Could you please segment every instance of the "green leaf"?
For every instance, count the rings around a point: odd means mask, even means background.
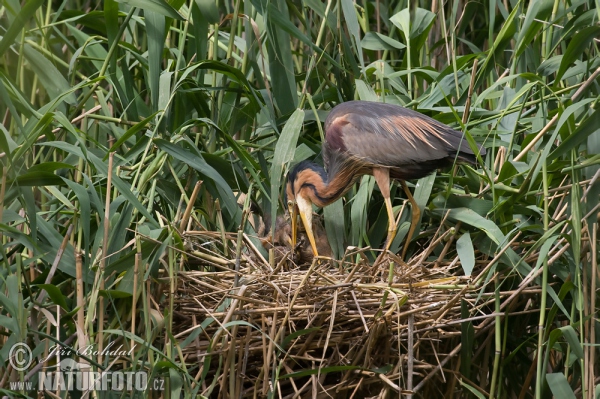
[[[410,12],[409,8],[405,8],[391,17],[390,21],[403,32],[406,39],[408,40],[410,37],[410,30],[411,26],[410,21]]]
[[[574,35],[572,39],[569,43],[561,61],[560,67],[557,73],[554,85],[557,86],[562,77],[568,68],[577,60],[578,60],[582,53],[589,48],[591,41],[597,38],[600,32],[600,26],[591,26],[583,29]]]
[[[25,173],[17,177],[17,178],[10,182],[10,184],[16,184],[20,186],[60,186],[64,185],[62,178],[54,173],[42,171],[31,173]]]
[[[290,21],[289,17],[284,17],[274,6],[271,2],[268,9],[268,15],[269,19],[291,35],[293,37],[301,41],[319,54],[320,57],[324,57],[336,67],[341,68],[343,67],[335,60],[329,54],[319,47],[308,37]]]
[[[378,97],[372,87],[368,86],[362,79],[356,79],[355,82],[356,88],[358,95],[359,99],[365,101],[378,102]]]
[[[572,326],[568,325],[557,329],[560,330],[565,338],[569,344],[574,355],[580,359],[584,359],[584,355],[580,340],[579,339],[577,333]]]
[[[547,159],[554,144],[561,130],[567,130],[562,127],[570,122],[573,125],[573,115],[583,107],[590,103],[594,99],[585,99],[572,104],[566,108],[562,113],[550,138],[544,148],[540,157],[540,160],[544,160]],[[541,170],[543,162],[538,162],[535,167],[531,175],[532,177],[532,181],[535,181],[537,176]]]
[[[300,109],[296,109],[286,123],[276,144],[273,157],[271,169],[271,212],[272,218],[271,227],[271,231],[275,232],[275,225],[278,206],[278,201],[281,184],[281,177],[285,166],[289,164],[292,160],[294,155],[299,135],[304,119],[304,111]]]
[[[245,168],[251,175],[261,191],[270,202],[270,193],[265,188],[265,184],[262,184],[266,176],[263,175],[261,167],[245,148],[239,142],[229,135],[223,132],[219,129],[216,130],[221,133],[223,138],[236,154],[243,164]]]
[[[566,399],[577,399],[568,381],[563,373],[550,373],[546,375],[546,379],[552,393],[555,398]]]
[[[238,69],[219,61],[205,60],[200,62],[193,64],[188,67],[183,69],[180,77],[177,82],[177,86],[178,88],[184,84],[189,76],[198,69],[205,70],[210,70],[218,72],[232,79],[238,83],[250,94],[247,98],[253,105],[259,108],[259,102],[255,95],[252,85],[248,81],[243,73]]]
[[[148,75],[149,79],[148,84],[150,88],[151,98],[151,102],[153,111],[159,111],[159,84],[161,79],[162,61],[165,38],[166,23],[165,16],[155,12],[149,11],[145,13],[147,30],[148,46]]]
[[[54,304],[61,306],[65,310],[70,310],[67,305],[66,299],[59,288],[52,284],[37,284],[39,285],[34,285],[46,291]]]
[[[475,342],[474,329],[472,321],[463,321],[461,324],[461,333],[460,337],[461,343],[461,347],[460,360],[461,358],[460,368],[461,374],[466,378],[470,378],[471,367],[473,354],[473,350]],[[463,299],[461,299],[461,319],[468,319],[470,315],[469,308],[469,303]]]
[[[23,47],[25,57],[29,60],[29,65],[39,79],[51,98],[58,98],[62,96],[62,99],[69,104],[73,105],[77,102],[75,94],[71,92],[71,86],[64,77],[53,64],[44,56],[28,44]],[[65,93],[69,93],[68,95],[63,96]]]
[[[481,399],[486,399],[486,396],[484,395],[478,390],[472,386],[467,383],[463,382],[462,379],[459,379],[459,383],[464,387],[466,388],[474,395],[478,398]]]
[[[170,393],[170,397],[176,398],[181,396],[181,392],[183,385],[183,378],[177,370],[173,368],[169,368],[169,381]]]
[[[1,325],[6,328],[13,333],[18,336],[20,332],[19,326],[16,318],[10,317],[5,316],[0,314],[0,325]],[[2,302],[2,298],[0,296],[0,303]]]
[[[153,113],[149,116],[145,118],[141,121],[137,123],[126,131],[115,143],[108,151],[104,159],[105,161],[108,157],[110,152],[114,152],[125,142],[132,136],[147,126],[149,122],[153,120],[156,115],[157,115],[158,111]]]
[[[216,2],[215,0],[195,0],[195,3],[198,7],[204,19],[210,24],[219,23],[220,18],[219,17],[219,13]]]
[[[377,32],[367,32],[363,38],[361,42],[361,46],[365,49],[370,50],[389,50],[402,49],[406,47],[405,45],[400,42],[389,37],[381,34]]]
[[[13,155],[13,159],[19,159],[26,153],[31,150],[31,146],[35,143],[52,121],[53,116],[52,113],[45,113],[40,119],[34,118],[29,119],[23,130],[27,132],[27,136],[21,136],[17,142],[21,145],[16,149]]]
[[[14,302],[1,292],[0,293],[0,304],[4,308],[6,312],[15,317],[18,315],[18,309],[16,297],[14,300]]]
[[[475,264],[475,254],[473,245],[471,239],[470,235],[468,232],[464,234],[457,240],[456,245],[457,252],[463,269],[466,276],[470,276]]]
[[[351,230],[350,241],[352,245],[361,245],[363,236],[365,235],[366,229],[367,207],[369,200],[372,196],[375,183],[375,179],[371,176],[366,175],[361,178],[361,182],[358,191],[352,200],[351,213]]]
[[[515,55],[515,57],[519,57],[531,43],[542,27],[542,23],[535,21],[535,19],[543,1],[534,1],[529,3],[525,18],[519,30],[519,33],[516,41],[517,45]]]
[[[549,58],[545,60],[539,65],[537,69],[537,73],[542,76],[548,76],[556,72],[560,67],[564,55],[558,55]]]
[[[8,87],[13,86],[0,74],[0,101],[6,104],[7,109],[15,122],[16,128],[20,135],[24,135],[25,133],[21,119],[21,116],[29,117],[31,115],[36,113],[32,108],[28,101],[21,97],[19,102],[12,100],[7,88]],[[0,124],[1,135],[0,136],[0,150],[6,153],[10,163],[13,163],[11,153],[16,149],[17,145],[4,125],[5,124]],[[17,110],[17,105],[24,110],[20,114]],[[18,90],[12,90],[13,93],[18,92]]]
[[[147,210],[136,196],[131,190],[131,185],[127,182],[123,180],[113,172],[112,183],[120,194],[126,199],[144,216],[156,227],[160,224],[155,219]],[[108,178],[108,165],[103,162],[93,154],[89,152],[88,157],[89,159],[99,172]]]
[[[410,10],[410,8],[405,8],[391,17],[390,21],[402,31],[407,39],[414,39],[428,30],[435,18],[435,14],[427,10],[420,8],[415,8],[414,10]]]
[[[17,242],[21,244],[25,247],[31,250],[36,249],[36,244],[30,235],[25,233],[18,229],[7,225],[0,223],[0,231],[6,236],[10,237]],[[3,219],[6,219],[6,212],[10,210],[4,210],[5,214],[3,215]]]
[[[268,13],[265,17],[266,19],[268,40],[266,44],[269,64],[269,71],[271,75],[271,87],[273,92],[274,100],[282,114],[291,114],[298,104],[298,99],[292,54],[290,33],[281,27],[285,24],[292,24],[288,20],[288,8],[285,1],[278,0],[270,3],[268,7]]]
[[[481,80],[488,76],[489,72],[488,68],[492,68],[495,59],[495,54],[503,45],[514,37],[514,33],[516,29],[514,20],[520,11],[520,7],[514,7],[502,25],[500,30],[495,36],[494,42],[492,46],[489,50],[482,67],[479,69],[476,86],[478,86]],[[494,25],[490,24],[490,30]]]
[[[167,2],[163,0],[116,0],[120,3],[127,4],[132,7],[140,8],[146,11],[150,11],[159,14],[163,16],[172,18],[178,20],[184,20],[184,17]]]
[[[46,172],[51,173],[61,169],[74,169],[74,166],[66,163],[60,162],[44,162],[32,166],[28,168],[27,173],[31,173]]]
[[[494,222],[481,216],[470,209],[466,208],[455,208],[450,210],[449,217],[453,219],[458,220],[484,231],[496,244],[500,245],[505,240],[505,236]]]
[[[214,182],[219,193],[219,198],[232,219],[238,221],[241,216],[241,212],[235,200],[235,196],[229,186],[220,174],[206,162],[194,144],[186,138],[183,141],[185,148],[179,145],[181,143],[175,144],[163,139],[155,139],[154,142],[159,148],[175,158],[187,164],[196,170],[204,177]]]
[[[351,0],[341,0],[342,10],[346,26],[353,39],[353,43],[355,47],[355,51],[359,58],[362,67],[364,68],[364,64],[363,53],[361,45],[360,34],[360,29],[354,2]]]
[[[323,208],[323,212],[326,232],[333,254],[336,259],[340,259],[345,251],[344,245],[345,231],[343,200],[339,199],[333,203]]]
[[[566,138],[553,152],[549,154],[547,160],[550,161],[555,159],[565,154],[569,151],[575,148],[584,142],[587,138],[600,130],[600,110],[594,110],[594,112],[586,119],[579,124],[573,133]]]
[[[37,214],[35,215],[38,232],[38,242],[35,243],[43,252],[42,259],[51,265],[56,259],[60,247],[64,238],[62,234],[56,230],[54,225]],[[62,254],[60,261],[58,265],[58,269],[70,276],[75,277],[76,275],[74,248],[72,244],[68,242],[66,247]],[[90,269],[83,271],[83,277],[84,281],[89,283],[93,281],[93,275]]]
[[[22,30],[26,27],[29,20],[35,13],[39,7],[40,7],[46,2],[43,0],[29,0],[23,3],[24,5],[20,10],[15,19],[8,24],[8,28],[4,33],[0,42],[0,57],[3,56],[6,51],[12,44]]]
[[[311,327],[311,328],[299,330],[285,337],[282,342],[281,345],[282,348],[287,348],[290,343],[297,338],[301,336],[310,334],[318,331],[322,328],[318,327]]]

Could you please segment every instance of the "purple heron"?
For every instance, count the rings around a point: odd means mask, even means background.
[[[296,243],[297,213],[301,217],[314,254],[319,255],[312,229],[312,204],[323,207],[335,201],[347,192],[363,174],[373,175],[383,195],[389,220],[385,252],[389,249],[398,227],[394,217],[390,192],[390,179],[399,180],[411,204],[412,212],[411,226],[402,253],[404,257],[420,216],[420,210],[404,181],[422,178],[437,169],[451,164],[456,160],[476,164],[476,155],[468,144],[462,133],[420,113],[397,105],[362,101],[350,101],[338,105],[332,109],[325,121],[325,142],[322,147],[325,168],[308,161],[302,161],[292,168],[287,178],[286,193],[290,214],[292,218],[292,244]],[[483,156],[487,152],[479,145],[479,153]]]

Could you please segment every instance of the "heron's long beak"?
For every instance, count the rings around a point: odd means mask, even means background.
[[[298,211],[299,209],[300,216],[304,225],[306,233],[309,239],[313,252],[314,256],[318,256],[318,252],[314,236],[312,229],[312,204],[308,201],[301,197],[296,197],[297,207]],[[295,231],[294,226],[294,216],[292,222],[292,233],[294,242]]]

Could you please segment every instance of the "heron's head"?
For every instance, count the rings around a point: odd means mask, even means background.
[[[308,161],[302,161],[293,167],[288,175],[286,186],[286,194],[287,204],[291,219],[292,227],[292,242],[295,246],[297,235],[297,216],[299,213],[303,223],[315,255],[318,255],[312,228],[312,204],[321,205],[319,194],[326,183],[327,177],[323,168],[315,164]]]

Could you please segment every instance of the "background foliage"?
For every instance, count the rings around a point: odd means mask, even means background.
[[[421,242],[444,217],[456,228],[458,253],[464,266],[475,249],[481,262],[503,254],[488,276],[498,290],[517,289],[521,284],[541,286],[539,300],[527,305],[540,310],[533,316],[511,316],[510,309],[496,328],[494,355],[460,370],[465,378],[462,395],[509,397],[592,397],[599,370],[594,361],[600,328],[596,328],[600,128],[599,93],[599,13],[596,1],[437,1],[265,0],[81,1],[5,0],[0,7],[0,95],[2,184],[1,188],[0,357],[0,389],[8,390],[8,380],[22,378],[8,366],[8,348],[17,341],[29,341],[42,354],[48,336],[66,345],[100,341],[111,335],[128,335],[135,295],[152,296],[164,307],[137,307],[139,324],[146,327],[135,339],[155,347],[141,346],[134,356],[155,374],[169,376],[171,393],[196,391],[219,378],[177,357],[179,343],[171,339],[172,304],[137,280],[136,252],[142,272],[139,281],[150,281],[160,275],[173,281],[181,267],[179,252],[185,250],[182,234],[188,219],[210,231],[236,231],[241,228],[256,237],[236,199],[244,192],[267,214],[276,214],[281,207],[283,177],[291,164],[310,157],[319,160],[323,119],[334,104],[355,99],[393,103],[410,107],[468,133],[467,138],[485,146],[489,152],[478,169],[466,167],[415,182],[415,197],[424,212],[419,229]],[[381,247],[387,221],[383,200],[367,176],[344,198],[322,211],[333,253],[341,257],[347,245]],[[465,356],[486,344],[480,336],[464,346]],[[77,270],[82,270],[83,298],[76,298]],[[408,227],[404,222],[392,249],[398,251]],[[405,200],[396,188],[395,210],[399,213]],[[221,254],[226,247],[218,239],[207,245]],[[63,310],[62,318],[53,320],[57,305]],[[203,181],[196,196],[191,194],[198,181]],[[184,212],[195,197],[192,214]],[[410,251],[420,251],[417,239]]]

